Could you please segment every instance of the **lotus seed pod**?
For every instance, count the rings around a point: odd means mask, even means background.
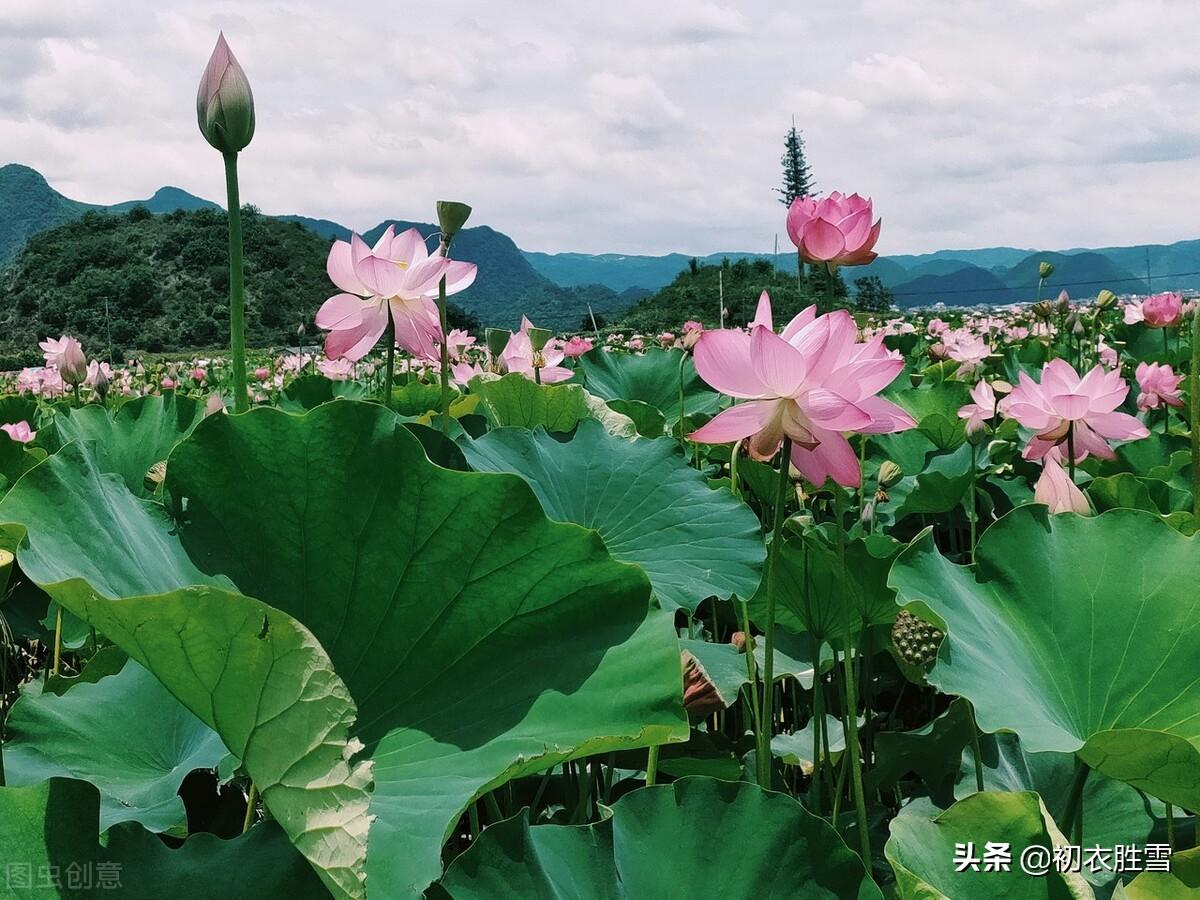
[[[532,350],[536,353],[542,351],[550,340],[553,338],[553,331],[541,328],[533,327],[528,329],[528,334]]]
[[[892,629],[892,641],[897,654],[904,662],[916,667],[925,668],[933,665],[944,636],[943,632],[934,625],[914,615],[906,610],[900,610]]]
[[[903,476],[903,470],[898,464],[890,460],[886,460],[880,467],[878,475],[878,482],[881,488],[886,489],[895,485]]]
[[[1108,309],[1116,305],[1118,298],[1112,291],[1105,289],[1100,291],[1096,298],[1095,305],[1101,309]]]
[[[494,357],[498,357],[504,350],[511,336],[511,332],[507,330],[495,328],[487,328],[485,332],[485,339],[489,353]]]
[[[1055,269],[1054,265],[1048,261],[1039,262],[1039,278],[1044,279],[1049,278],[1053,273]]]
[[[437,214],[443,243],[449,243],[460,231],[472,212],[472,208],[464,203],[449,201],[437,201]]]

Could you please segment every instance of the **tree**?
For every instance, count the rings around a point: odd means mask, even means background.
[[[878,276],[859,277],[854,282],[856,293],[855,305],[858,310],[866,312],[886,312],[892,307],[894,298],[892,293],[882,282]]]
[[[775,189],[780,196],[780,202],[789,207],[795,198],[814,194],[816,187],[809,165],[806,160],[804,139],[796,128],[794,121],[785,138],[785,152],[781,158],[783,174],[783,187]]]

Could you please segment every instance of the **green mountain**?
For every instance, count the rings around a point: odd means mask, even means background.
[[[33,169],[16,163],[0,167],[0,266],[12,259],[32,234],[81,218],[85,212],[96,207],[66,198],[52,189],[43,177]]]

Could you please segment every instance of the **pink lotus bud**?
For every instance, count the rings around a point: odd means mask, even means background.
[[[254,377],[261,382],[266,381],[270,376],[270,370],[265,367],[259,367],[254,370]]]
[[[253,97],[248,80],[221,33],[202,77],[197,96],[197,117],[200,130],[210,145],[223,153],[238,153],[250,143],[255,129],[255,119]]]
[[[160,383],[162,388],[165,390],[173,389],[177,387],[177,382],[172,378],[168,376],[162,378]]]
[[[38,344],[43,351],[46,364],[55,367],[64,382],[71,385],[81,384],[87,378],[87,362],[80,341],[63,334],[58,340],[50,338]]]
[[[0,425],[0,430],[3,430],[14,441],[22,443],[29,443],[35,439],[37,432],[31,429],[27,421],[21,421],[16,423]]]
[[[197,366],[191,373],[193,380],[199,383],[204,382],[207,376],[207,372],[204,368]]]

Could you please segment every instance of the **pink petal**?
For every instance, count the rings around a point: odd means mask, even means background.
[[[811,222],[804,231],[801,250],[807,260],[815,262],[834,260],[844,252],[845,244],[842,233],[833,225],[823,219],[819,218]]]
[[[741,330],[721,329],[702,332],[695,348],[694,363],[701,378],[712,388],[730,396],[745,399],[757,399],[769,396],[770,392],[756,375],[751,364],[751,337]]]
[[[688,435],[688,439],[701,443],[732,443],[757,433],[769,424],[779,408],[779,401],[771,400],[763,400],[738,404],[720,413],[700,428]]]
[[[332,282],[341,290],[361,296],[366,296],[371,293],[362,283],[355,273],[350,243],[338,240],[331,246],[326,266],[327,272]]]
[[[387,328],[387,315],[386,306],[382,303],[362,304],[362,320],[360,325],[350,328],[330,332],[326,340],[326,355],[333,359],[341,358],[356,361],[367,355]]]
[[[341,330],[361,326],[363,309],[366,305],[361,297],[346,293],[341,293],[329,298],[322,305],[315,316],[315,325],[324,330]]]
[[[794,347],[767,328],[760,325],[753,328],[751,339],[751,361],[755,376],[777,397],[790,397],[797,393],[803,383],[808,368],[806,360]]]
[[[870,426],[873,420],[871,414],[855,405],[846,398],[830,390],[819,388],[807,392],[802,403],[804,411],[815,424],[829,430],[838,432],[857,431]]]
[[[772,311],[770,299],[767,291],[763,290],[760,295],[758,302],[754,319],[750,322],[750,329],[753,330],[755,326],[762,326],[769,330],[773,331],[773,324]]]
[[[795,444],[792,450],[792,462],[807,480],[819,487],[831,476],[838,484],[847,487],[858,487],[861,482],[861,473],[855,452],[847,440],[840,433],[820,431],[816,434],[820,442],[816,447],[810,450]]]
[[[1100,435],[1110,440],[1129,440],[1145,438],[1150,434],[1147,429],[1136,417],[1118,411],[1104,414],[1088,415],[1086,423]]]

